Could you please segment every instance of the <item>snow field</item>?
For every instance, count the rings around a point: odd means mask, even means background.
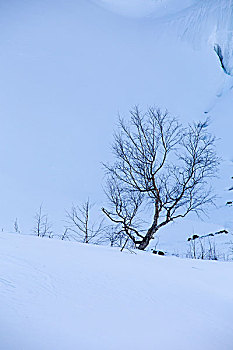
[[[1,234],[0,242],[0,348],[6,350],[52,350],[68,350],[77,349],[88,350],[149,349],[182,350],[191,349],[231,350],[233,342],[233,325],[232,321],[233,307],[233,263],[198,261],[156,256],[148,253],[139,252],[132,254],[110,248],[24,236]]]

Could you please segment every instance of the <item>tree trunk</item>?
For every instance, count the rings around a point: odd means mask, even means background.
[[[154,238],[154,234],[155,234],[157,230],[157,226],[152,225],[152,227],[150,227],[145,236],[139,244],[138,249],[141,250],[145,250],[145,248],[149,245],[150,241]]]

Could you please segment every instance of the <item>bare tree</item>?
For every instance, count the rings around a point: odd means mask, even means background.
[[[52,230],[52,225],[49,221],[48,219],[48,215],[43,213],[42,204],[35,216],[35,224],[33,230],[34,233],[39,237],[47,237],[52,238],[53,231]]]
[[[191,124],[184,129],[175,118],[171,117],[167,111],[163,112],[159,109],[151,108],[144,114],[136,107],[131,113],[131,120],[127,124],[123,119],[119,119],[119,128],[116,134],[112,149],[116,159],[113,165],[104,164],[108,177],[106,188],[106,192],[110,205],[110,209],[102,208],[106,216],[117,225],[121,224],[122,228],[138,249],[143,250],[147,247],[159,229],[179,218],[183,218],[191,212],[202,213],[209,204],[213,203],[214,198],[211,188],[208,184],[209,180],[216,175],[219,162],[215,149],[215,138],[207,131],[208,125],[208,120]],[[152,210],[150,227],[143,227],[142,217],[141,213],[142,209]]]
[[[72,238],[78,241],[85,243],[89,243],[91,242],[97,244],[101,243],[103,239],[102,235],[104,231],[104,218],[99,223],[93,222],[90,218],[90,211],[94,205],[88,200],[80,206],[75,206],[73,205],[70,212],[67,212],[68,225],[67,228],[66,235],[68,235],[68,231],[71,231],[73,233]]]

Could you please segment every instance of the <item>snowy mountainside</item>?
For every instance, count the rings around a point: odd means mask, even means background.
[[[213,209],[211,217],[203,219],[209,224],[216,223],[216,229],[207,230],[206,233],[216,230],[225,228],[233,233],[233,224],[230,211],[225,204],[229,195],[226,188],[232,174],[232,112],[233,75],[232,71],[233,63],[233,0],[184,0],[180,1],[172,0],[136,0],[117,1],[113,0],[95,0],[94,2],[112,11],[127,17],[131,16],[138,25],[146,24],[153,34],[151,38],[151,44],[158,50],[159,54],[156,59],[152,71],[155,72],[158,66],[162,67],[159,57],[163,57],[163,62],[167,59],[165,51],[167,47],[171,47],[173,32],[176,37],[176,46],[168,54],[170,59],[163,71],[163,76],[154,81],[165,82],[166,90],[164,94],[169,111],[175,111],[174,106],[170,108],[169,104],[175,101],[175,92],[168,89],[172,81],[177,80],[176,92],[180,88],[179,97],[183,96],[190,87],[192,94],[191,103],[186,101],[179,101],[179,106],[175,109],[185,119],[194,119],[210,117],[211,131],[218,139],[217,147],[218,153],[223,160],[220,171],[220,175],[213,185],[218,195],[217,210]],[[192,50],[193,54],[182,61],[188,50]],[[154,96],[158,96],[158,86],[152,88]],[[201,96],[195,95],[204,85]],[[161,103],[162,99],[159,97],[151,100]],[[205,101],[201,108],[197,107],[201,100]],[[195,79],[198,75],[200,79],[196,85]],[[213,64],[207,77],[208,68]],[[199,56],[198,63],[195,57]],[[171,74],[166,75],[169,69]],[[180,73],[175,76],[178,69]],[[164,49],[160,42],[163,42]],[[188,106],[189,110],[184,110]]]
[[[162,349],[169,350],[194,349],[217,350],[231,350],[233,341],[233,328],[232,324],[233,304],[232,290],[233,286],[233,264],[214,262],[186,260],[169,257],[159,257],[148,253],[140,252],[133,254],[109,248],[45,239],[22,235],[0,234],[0,348],[6,350],[52,350],[71,350],[75,349],[90,350],[146,349],[151,350]]]
[[[230,227],[231,209],[225,207],[227,193],[224,189],[231,186],[232,166],[232,91],[232,77],[224,73],[213,47],[215,40],[207,43],[210,33],[216,33],[214,22],[219,11],[213,9],[219,4],[224,5],[224,1],[176,0],[109,0],[99,1],[73,0],[45,1],[38,0],[31,2],[5,2],[1,8],[2,78],[2,107],[3,123],[1,131],[2,143],[1,153],[2,167],[2,188],[1,219],[3,231],[12,232],[14,219],[18,217],[22,232],[29,232],[33,225],[32,219],[42,201],[54,225],[54,232],[62,231],[65,212],[72,204],[89,197],[101,207],[105,199],[103,192],[103,175],[102,162],[112,161],[110,147],[118,113],[128,118],[128,111],[136,104],[145,110],[149,106],[154,105],[165,109],[185,123],[207,117],[204,113],[208,111],[211,119],[211,129],[218,139],[218,151],[224,162],[219,182],[213,185],[219,198],[218,205],[222,205],[221,216],[216,209],[212,217],[203,219],[217,226],[204,233]],[[194,50],[193,40],[199,43],[204,35],[204,45],[198,50]],[[130,14],[137,12],[138,17],[120,16],[113,11]],[[183,35],[192,12],[193,16],[187,35]],[[200,4],[206,4],[199,22]],[[218,44],[223,48],[223,37],[218,36]],[[106,3],[109,11],[95,4]],[[38,153],[38,143],[45,138]],[[114,10],[113,3],[122,9]],[[166,18],[161,19],[162,10]],[[186,232],[191,234],[188,226]],[[186,39],[180,41],[179,36]],[[195,227],[194,233],[199,233]]]
[[[118,13],[129,16],[137,17],[150,16],[156,17],[160,17],[164,15],[176,13],[181,11],[195,4],[195,0],[146,0],[92,0],[100,5]]]
[[[173,26],[178,24],[179,29],[178,32],[179,36],[187,38],[191,44],[199,43],[203,41],[214,50],[218,57],[220,65],[226,75],[233,76],[233,0],[184,0],[180,1],[174,0],[149,0],[145,1],[139,0],[118,1],[114,0],[95,0],[96,3],[122,14],[140,17],[150,17],[155,22],[162,18],[166,22],[170,22]]]

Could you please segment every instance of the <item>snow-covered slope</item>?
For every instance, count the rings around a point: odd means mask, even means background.
[[[124,15],[136,17],[145,17],[143,16],[153,15],[153,17],[160,17],[164,15],[176,13],[185,9],[196,3],[196,0],[181,0],[183,1],[177,0],[92,0],[100,5],[119,13]]]
[[[233,309],[233,264],[213,262],[185,260],[175,258],[159,257],[145,253],[136,254],[122,253],[113,249],[38,238],[26,236],[0,234],[0,349],[5,350],[118,350],[141,349],[154,350],[160,349],[187,350],[197,349],[214,350],[231,350],[233,342],[233,325],[232,321]]]
[[[209,45],[211,49],[215,51],[218,57],[220,65],[226,75],[233,76],[233,0],[145,0],[128,0],[124,1],[114,0],[95,0],[96,3],[112,10],[128,16],[135,16],[140,17],[149,16],[155,21],[162,17],[165,22],[171,22],[173,26],[179,23],[179,35],[188,38],[190,43],[203,41]],[[231,88],[233,83],[231,80]]]

